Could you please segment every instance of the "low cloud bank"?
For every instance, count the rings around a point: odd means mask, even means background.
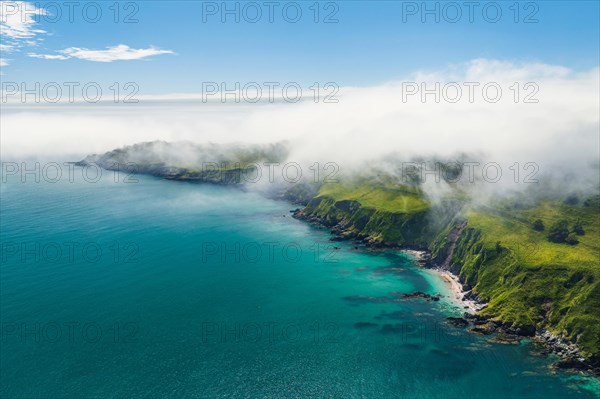
[[[497,162],[505,171],[517,161],[521,170],[526,163],[535,163],[540,177],[555,176],[555,181],[568,181],[570,176],[585,176],[586,185],[595,188],[599,155],[600,99],[599,68],[577,74],[564,67],[540,64],[519,64],[490,60],[475,60],[439,71],[419,71],[403,80],[370,87],[340,87],[336,103],[315,102],[310,99],[292,104],[283,102],[254,104],[227,102],[223,104],[181,100],[142,101],[138,104],[100,104],[58,105],[50,107],[16,105],[4,107],[2,118],[2,159],[16,159],[35,156],[70,160],[140,142],[158,140],[203,143],[273,143],[285,141],[289,143],[289,159],[304,164],[318,162],[334,162],[347,171],[363,168],[366,163],[387,159],[387,166],[404,161],[409,162],[420,156],[427,160],[440,159],[450,161],[460,158],[484,163]]]

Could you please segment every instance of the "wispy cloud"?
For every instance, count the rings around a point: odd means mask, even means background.
[[[10,52],[12,50],[12,46],[2,43],[0,43],[0,52]]]
[[[62,50],[57,51],[57,54],[43,54],[29,53],[28,56],[35,58],[59,60],[65,60],[73,58],[97,62],[108,62],[128,60],[137,60],[147,58],[153,56],[165,54],[175,54],[170,50],[163,50],[155,47],[151,47],[144,49],[135,49],[121,43],[120,45],[109,47],[104,50],[92,50],[84,48],[72,47]]]
[[[46,10],[38,7],[32,3],[20,1],[12,1],[10,2],[0,2],[0,34],[3,39],[0,49],[3,52],[11,52],[25,45],[37,44],[37,36],[47,32],[40,29],[36,29],[37,22],[35,17],[49,14]]]
[[[24,1],[12,1],[8,2],[0,1],[0,32],[2,39],[0,46],[2,53],[18,52],[21,48],[37,46],[47,32],[38,27],[39,16],[51,15],[46,9],[40,7],[33,3]],[[73,58],[98,62],[109,62],[127,60],[137,60],[164,54],[174,54],[172,50],[164,50],[154,47],[134,49],[124,44],[98,50],[78,47],[71,47],[46,54],[29,51],[28,56],[34,58],[50,60],[67,60]],[[7,58],[1,58],[0,67],[9,65]]]
[[[28,53],[28,56],[32,58],[46,59],[51,60],[65,60],[69,58],[71,58],[70,57],[62,55],[39,54],[33,53]]]

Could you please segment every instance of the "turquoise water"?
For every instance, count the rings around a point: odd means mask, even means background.
[[[115,183],[111,174],[96,182],[22,183],[10,177],[1,190],[1,233],[0,316],[2,325],[0,398],[137,398],[196,397],[209,398],[316,397],[355,398],[594,398],[597,381],[548,371],[549,359],[532,355],[532,345],[501,345],[442,324],[445,317],[463,312],[448,300],[429,302],[417,300],[390,302],[391,291],[444,293],[444,285],[434,276],[420,271],[409,256],[392,252],[370,253],[349,243],[331,243],[329,234],[290,217],[291,204],[268,200],[257,194],[224,187],[206,186],[142,177],[134,184]]]

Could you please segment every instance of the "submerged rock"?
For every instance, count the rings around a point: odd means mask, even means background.
[[[374,327],[378,326],[377,325],[376,323],[368,322],[357,322],[353,325],[357,328]]]
[[[488,319],[489,318],[478,314],[474,314],[466,312],[464,312],[463,317],[467,320],[475,324],[480,323],[487,322]]]
[[[520,340],[518,336],[510,334],[500,333],[498,335],[490,339],[489,341],[492,342],[504,344],[518,344]]]
[[[378,275],[383,275],[387,274],[398,275],[402,274],[406,272],[406,268],[398,267],[391,267],[387,266],[385,267],[379,267],[374,270],[374,273]]]
[[[402,293],[395,291],[390,294],[406,299],[416,298],[420,298],[424,299],[428,301],[439,301],[442,296],[439,294],[435,295],[431,295],[420,291],[418,291],[411,293]]]
[[[475,334],[484,335],[489,335],[495,332],[496,331],[496,327],[492,324],[491,323],[487,323],[485,324],[477,325],[470,329],[468,331]]]
[[[585,370],[589,369],[589,364],[587,364],[583,358],[579,359],[571,358],[567,358],[554,363],[553,366],[555,368],[562,369],[566,369]]]
[[[432,295],[424,293],[419,291],[411,293],[403,293],[395,291],[390,293],[392,296],[388,297],[384,296],[379,296],[375,297],[373,296],[357,295],[347,296],[343,298],[346,300],[355,302],[374,303],[387,303],[400,302],[403,300],[415,298],[420,298],[424,299],[428,301],[439,301],[442,296],[438,294],[439,295]]]
[[[447,317],[446,319],[448,324],[457,327],[466,327],[469,323],[467,320],[461,317]]]

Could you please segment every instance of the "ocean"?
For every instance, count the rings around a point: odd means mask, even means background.
[[[324,398],[587,398],[598,397],[598,380],[548,369],[553,359],[537,354],[538,348],[525,341],[517,345],[498,344],[445,323],[447,316],[460,316],[465,309],[451,300],[445,283],[433,273],[420,269],[411,255],[393,251],[374,252],[350,242],[332,242],[330,233],[290,217],[294,204],[268,199],[251,190],[171,181],[145,176],[126,177],[105,170],[99,179],[84,177],[76,167],[73,176],[35,181],[35,176],[8,176],[1,186],[0,351],[0,398]],[[418,291],[445,296],[439,301],[399,299],[398,294]]]

